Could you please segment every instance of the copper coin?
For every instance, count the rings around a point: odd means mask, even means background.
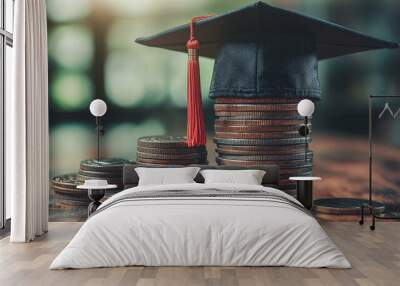
[[[187,166],[187,165],[171,164],[157,164],[153,163],[153,164],[151,163],[137,162],[137,164],[140,168],[140,166],[147,167],[152,167],[156,168],[162,166]]]
[[[305,144],[301,144],[297,145],[279,145],[275,146],[271,145],[219,145],[217,150],[233,152],[234,151],[245,152],[250,151],[248,152],[257,151],[280,151],[284,152],[286,151],[290,153],[297,152],[295,153],[301,152],[305,150]]]
[[[297,138],[301,135],[296,131],[286,132],[254,132],[250,133],[238,132],[224,132],[216,131],[215,133],[215,137],[219,138],[234,139],[264,139],[273,138],[277,139],[290,138]]]
[[[236,145],[234,146],[241,145],[276,145],[280,146],[285,145],[295,145],[307,143],[311,143],[312,139],[309,137],[305,138],[299,137],[301,138],[276,139],[233,139],[215,138],[213,139],[216,144],[229,145]]]
[[[242,120],[226,119],[228,120],[216,119],[215,122],[215,126],[222,127],[226,126],[227,127],[241,127],[252,126],[256,127],[257,126],[261,127],[268,126],[299,126],[304,123],[304,119],[303,118],[301,119],[280,119],[262,120],[252,119],[246,120]]]
[[[72,196],[77,196],[75,197],[82,196],[88,198],[87,191],[88,190],[74,189],[68,188],[64,188],[56,186],[53,185],[52,188],[56,193],[61,193]]]
[[[279,133],[280,132],[294,132],[298,135],[300,135],[298,131],[300,127],[300,125],[288,126],[245,126],[247,125],[241,126],[221,126],[215,125],[215,131],[217,132],[221,132],[242,133],[258,133],[275,132]]]
[[[187,140],[186,136],[171,136],[164,135],[160,136],[148,136],[142,137],[138,139],[137,145],[142,147],[159,148],[188,148],[187,144]]]
[[[219,112],[273,112],[278,111],[276,112],[289,111],[296,111],[297,113],[297,104],[215,104],[214,107],[214,111]]]
[[[144,147],[138,146],[136,151],[149,154],[162,154],[171,155],[198,154],[207,154],[207,152],[205,146],[198,147],[194,148],[154,148]]]
[[[216,116],[220,119],[243,119],[241,120],[250,119],[266,119],[270,120],[275,119],[299,120],[304,118],[296,112],[292,111],[280,112],[247,112],[225,111],[215,111],[215,116]]]
[[[220,104],[224,104],[224,103],[228,104],[232,104],[257,103],[291,103],[296,104],[302,99],[298,99],[278,98],[240,98],[224,97],[220,97],[215,99],[215,103]]]
[[[202,153],[182,154],[171,154],[173,155],[167,154],[154,154],[141,152],[137,152],[137,158],[153,159],[170,160],[183,160],[198,159],[202,159],[207,158],[207,153]]]
[[[249,167],[259,166],[266,165],[277,165],[283,168],[288,168],[299,167],[303,168],[311,165],[310,162],[304,162],[304,160],[294,161],[292,161],[289,163],[286,162],[284,163],[277,161],[258,161],[235,160],[225,159],[217,156],[216,160],[217,164],[222,165],[238,166]]]
[[[79,185],[84,181],[79,180],[76,173],[70,173],[72,174],[68,174],[57,176],[53,178],[52,177],[51,184],[52,186],[61,188],[66,189],[70,189],[75,190],[77,185]]]
[[[86,207],[90,204],[90,200],[88,197],[87,192],[85,192],[81,194],[70,193],[58,192],[58,191],[54,189],[56,202],[62,205],[80,207]]]
[[[138,158],[137,163],[157,164],[160,165],[183,165],[200,164],[205,163],[205,159],[201,159],[181,160],[168,160],[154,159]]]
[[[82,170],[98,172],[107,172],[111,173],[116,172],[122,172],[124,164],[128,164],[132,162],[131,161],[123,159],[117,158],[110,158],[108,159],[102,159],[98,161],[99,160],[92,159],[81,161],[80,165],[80,169]]]
[[[280,155],[299,154],[304,153],[305,146],[302,145],[288,146],[283,146],[279,149],[270,148],[272,149],[262,148],[258,149],[254,148],[248,148],[251,147],[265,147],[263,146],[236,146],[218,145],[216,152],[220,154],[233,155]],[[267,147],[276,147],[274,146],[264,146]],[[246,147],[242,149],[240,147]],[[275,146],[278,147],[280,146]]]
[[[83,183],[83,181],[81,181],[77,178],[77,174],[68,174],[54,177],[51,181],[51,187],[55,194],[56,199],[59,203],[74,206],[87,206],[90,201],[87,194],[87,190],[82,190],[75,188],[79,185]]]
[[[302,154],[280,155],[226,155],[224,154],[219,156],[220,158],[232,160],[256,161],[288,161],[305,160],[305,155],[304,153]],[[311,152],[307,152],[307,160],[312,160],[313,158],[313,152],[309,151]]]
[[[106,172],[91,171],[83,170],[79,170],[78,174],[81,175],[88,177],[99,178],[104,178],[117,179],[122,178],[123,174],[123,170],[122,169],[118,172],[112,172],[114,173]]]

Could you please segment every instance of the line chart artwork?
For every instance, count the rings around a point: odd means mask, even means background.
[[[400,108],[394,113],[390,106],[391,105],[387,102],[386,102],[383,109],[380,114],[379,113],[378,119],[381,119],[384,115],[385,113],[389,113],[390,115],[393,119],[397,119],[397,118],[400,114]]]

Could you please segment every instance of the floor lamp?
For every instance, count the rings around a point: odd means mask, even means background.
[[[104,101],[99,99],[94,99],[91,103],[89,108],[92,115],[95,116],[96,120],[96,125],[97,145],[97,161],[100,161],[100,136],[104,134],[104,127],[101,123],[101,117],[105,114],[107,110],[107,106],[105,102]]]
[[[372,200],[371,191],[371,178],[370,180],[370,195],[368,200],[364,199],[348,197],[321,198],[314,201],[314,211],[320,214],[329,215],[359,215],[359,213],[363,214],[366,207],[369,206],[374,209],[374,213],[377,215],[383,212],[385,208],[384,204]],[[370,161],[370,179],[371,177],[371,168],[372,164]],[[370,145],[371,143],[371,129],[370,131]],[[370,147],[370,157],[371,153],[372,147]],[[370,121],[371,119],[371,110],[370,111]],[[362,224],[363,222],[363,218],[360,222]],[[370,129],[371,127],[371,120],[370,122]],[[369,108],[371,109],[371,103]]]
[[[308,119],[311,117],[315,110],[315,106],[313,102],[311,100],[307,99],[302,99],[298,104],[297,109],[299,114],[304,117],[304,124],[301,125],[299,129],[299,134],[305,138],[305,162],[307,162],[308,144],[308,136],[310,135],[311,131],[309,127],[309,124]]]
[[[372,169],[373,157],[373,150],[372,148],[373,144],[372,135],[373,131],[372,110],[372,101],[375,99],[388,99],[399,98],[400,100],[400,95],[382,96],[376,96],[370,95],[369,98],[369,196],[368,203],[361,205],[361,219],[359,222],[361,225],[364,224],[364,214],[366,209],[372,216],[372,223],[370,227],[371,231],[375,229],[375,225],[376,219],[400,219],[400,212],[384,212],[386,213],[378,212],[376,204],[372,199],[372,185],[373,173]],[[386,110],[387,104],[385,104],[385,108],[382,113]]]

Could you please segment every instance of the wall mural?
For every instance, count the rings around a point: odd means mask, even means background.
[[[97,153],[95,120],[89,109],[90,102],[97,98],[107,102],[107,112],[102,118],[105,132],[101,139],[100,152],[104,158],[115,158],[108,163],[121,163],[137,159],[137,142],[139,137],[157,135],[186,135],[186,75],[187,55],[142,46],[133,42],[140,36],[151,35],[163,30],[189,21],[192,16],[223,13],[255,1],[236,0],[227,2],[206,0],[198,1],[170,0],[135,1],[123,0],[48,0],[47,4],[48,14],[50,127],[51,178],[54,184],[50,196],[50,221],[68,221],[85,220],[87,213],[87,192],[83,190],[76,194],[74,202],[69,201],[68,195],[76,180],[97,172],[105,172],[92,162]],[[319,76],[323,95],[321,100],[316,102],[316,110],[312,119],[312,141],[309,147],[313,152],[313,174],[323,178],[314,184],[314,197],[319,198],[368,198],[368,95],[372,93],[387,94],[400,94],[400,56],[397,50],[381,50],[324,61],[319,64]],[[345,1],[277,1],[267,1],[273,5],[329,20],[379,38],[391,40],[400,40],[400,3],[396,1],[364,1],[360,3]],[[232,112],[222,101],[218,103],[220,109],[214,112],[215,101],[208,97],[213,68],[213,60],[200,58],[201,72],[201,85],[207,135],[207,159],[210,164],[215,164],[216,160],[231,160],[214,151],[222,146],[213,142],[213,137],[224,136],[224,132],[215,121],[219,113]],[[400,165],[400,152],[397,145],[387,141],[376,142],[375,149],[382,160],[378,160],[375,172],[382,190],[376,199],[395,206],[400,204],[400,182],[387,175],[389,170],[396,170]],[[398,105],[391,103],[379,107],[379,115],[397,118],[399,112]],[[354,220],[356,216],[327,213],[320,213],[319,218],[333,220]],[[117,167],[111,167],[105,173],[118,183],[120,171]],[[400,130],[393,126],[388,133],[393,138],[399,138]],[[293,125],[304,122],[295,117]],[[141,142],[141,150],[146,151],[146,143]]]
[[[393,112],[392,108],[390,107],[390,103],[386,102],[385,102],[384,106],[381,112],[379,113],[378,118],[378,119],[382,119],[385,115],[386,114],[390,115],[392,118],[393,119],[397,119],[400,114],[400,108],[397,109],[397,111]]]

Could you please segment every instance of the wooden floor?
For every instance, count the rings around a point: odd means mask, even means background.
[[[332,269],[310,269],[279,267],[134,267],[79,270],[48,270],[48,266],[54,258],[58,254],[80,227],[81,223],[50,223],[50,231],[46,236],[28,244],[10,244],[7,238],[0,241],[0,286],[30,285],[74,286],[87,285],[138,285],[142,286],[165,285],[169,286],[190,285],[225,285],[229,286],[240,285],[251,286],[274,285],[360,285],[364,286],[377,285],[387,286],[394,285],[400,285],[400,223],[392,222],[378,223],[376,232],[372,232],[368,229],[368,225],[360,226],[354,222],[331,222],[322,224],[324,228],[351,262],[354,268],[348,270]]]

